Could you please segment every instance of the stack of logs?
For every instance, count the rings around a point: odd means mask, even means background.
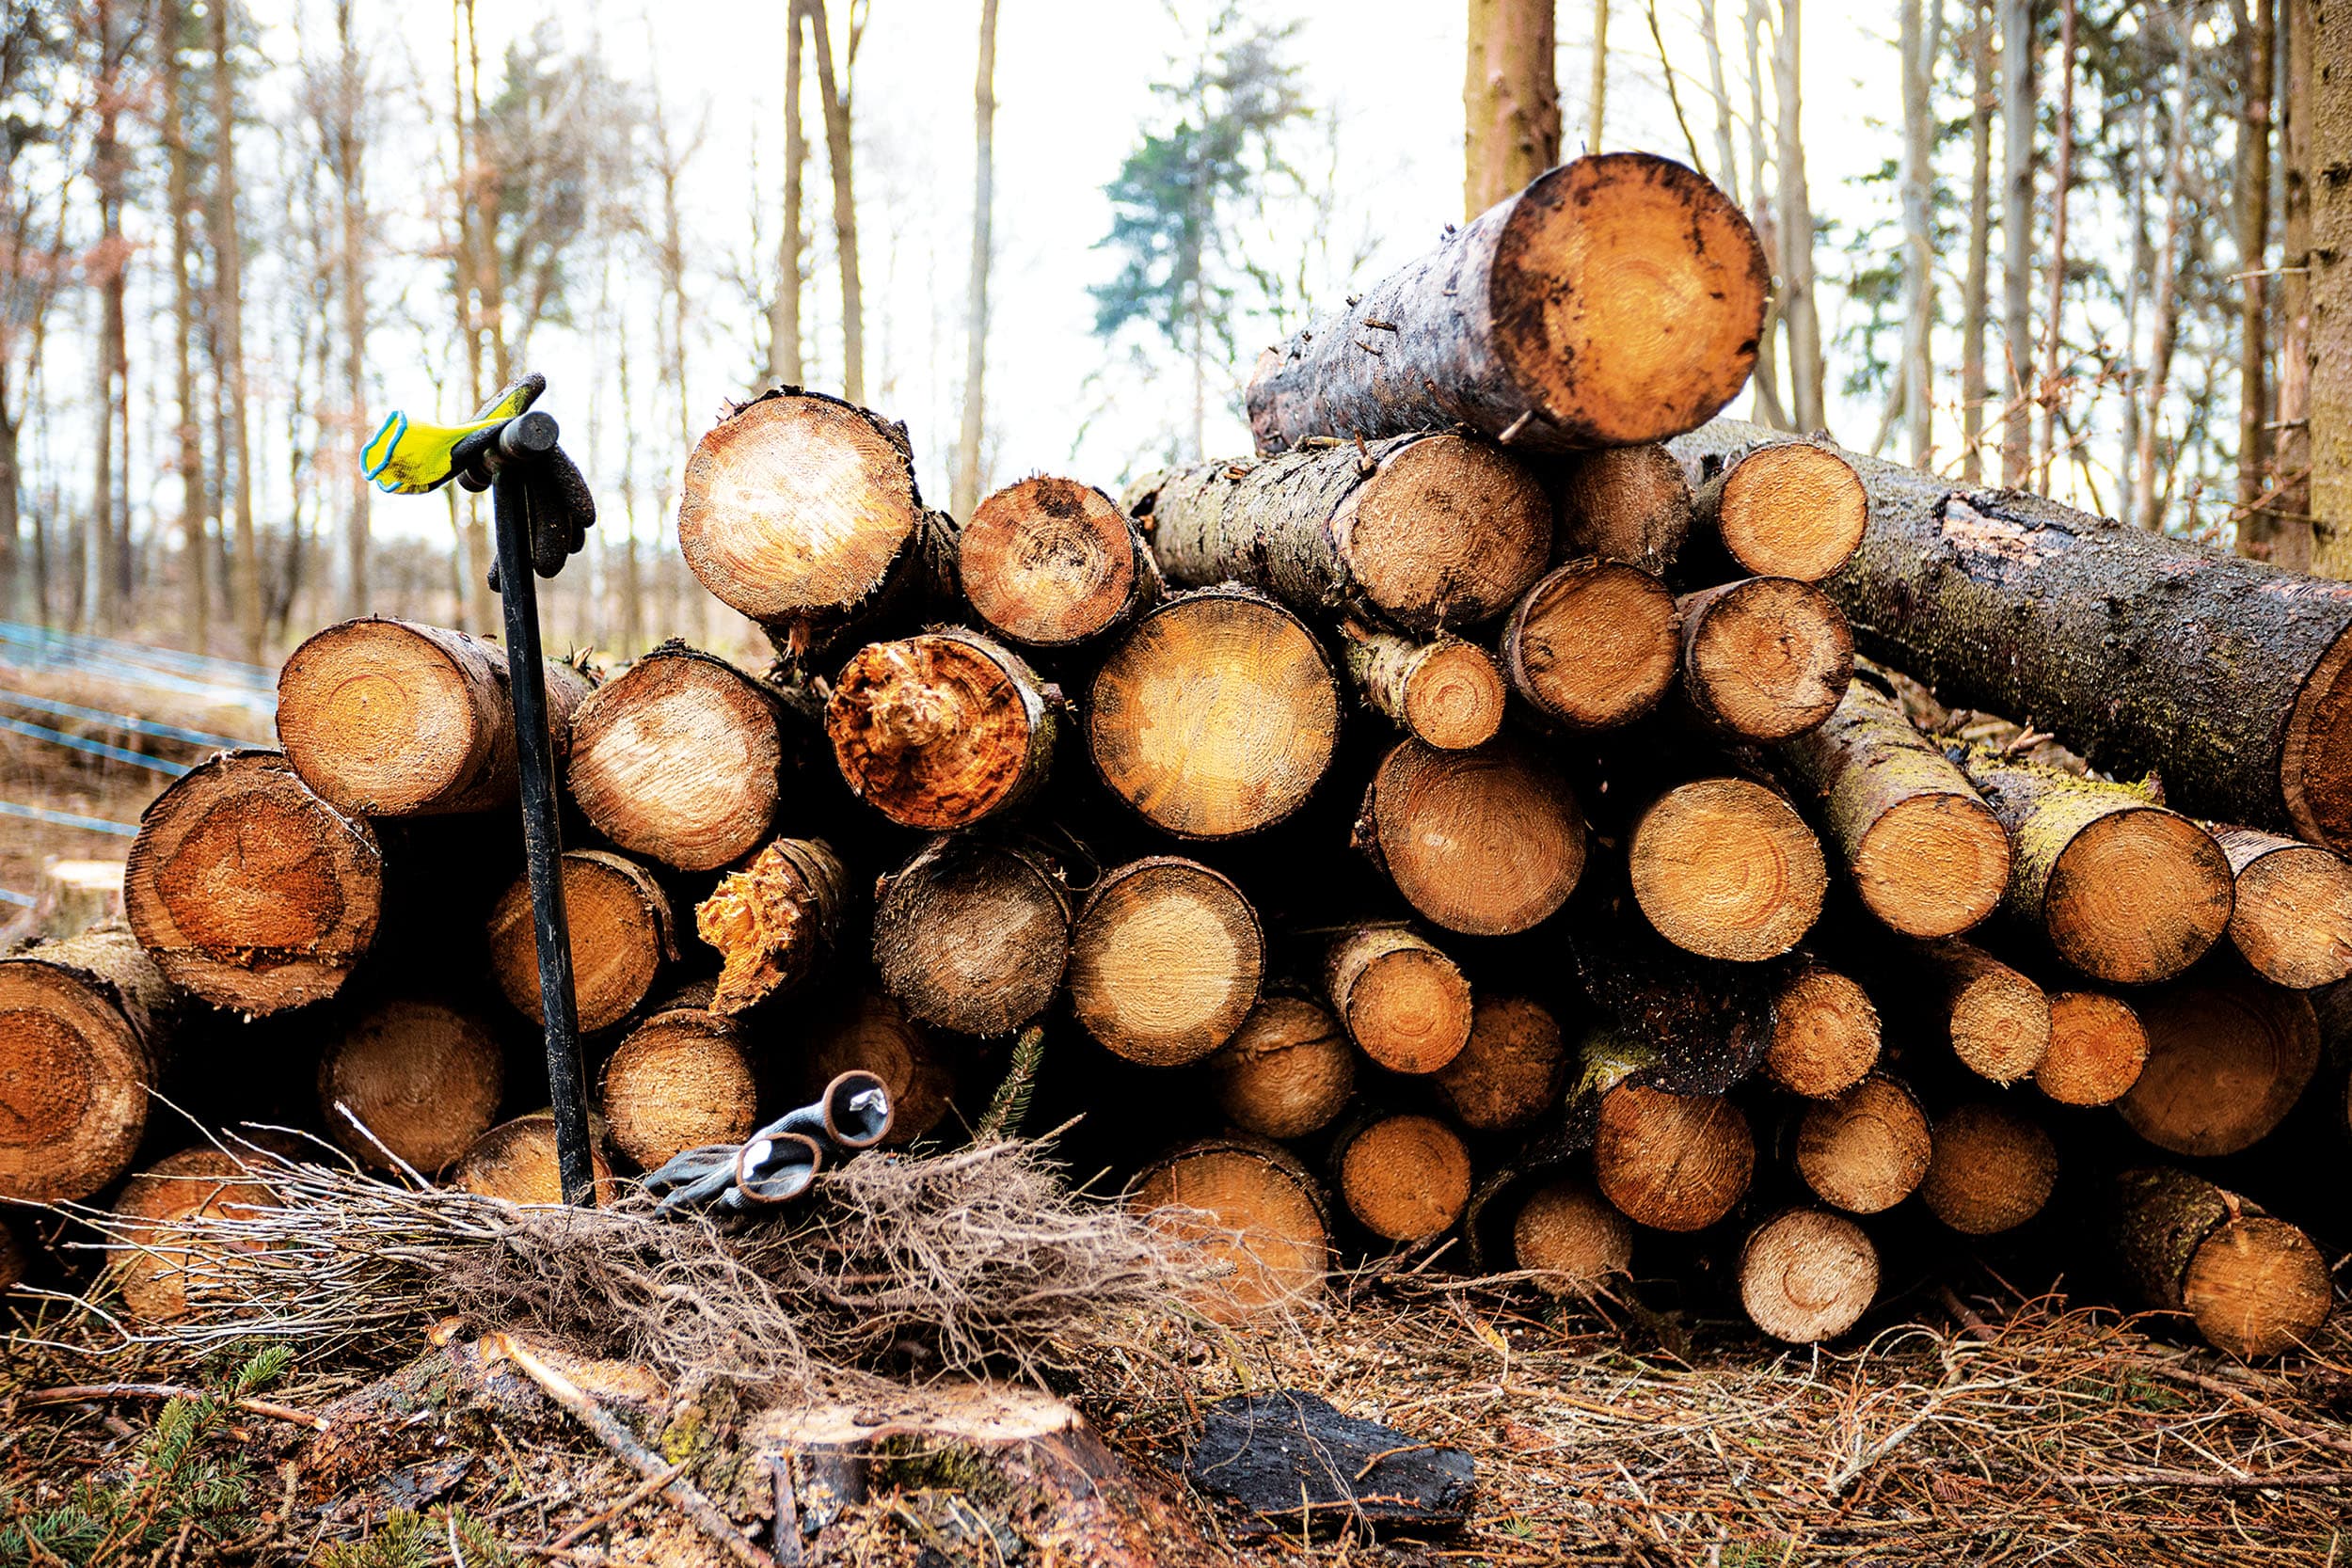
[[[1979,490],[1714,417],[1752,369],[1770,280],[1746,221],[1696,174],[1660,158],[1614,153],[1557,168],[1262,360],[1248,394],[1260,455],[1156,473],[1113,498],[1070,479],[1025,478],[953,520],[924,505],[904,430],[867,409],[787,387],[739,406],[700,440],[685,468],[678,542],[708,590],[770,631],[782,658],[761,673],[671,642],[608,679],[549,664],[554,732],[569,794],[564,888],[606,1149],[617,1173],[745,1134],[771,1109],[850,1066],[890,1082],[899,1144],[965,1135],[1024,1030],[1044,1031],[1033,1125],[1084,1114],[1067,1146],[1132,1178],[1131,1200],[1228,1248],[1245,1305],[1313,1293],[1341,1252],[1422,1247],[1579,1293],[1705,1252],[1758,1328],[1792,1342],[1844,1333],[1880,1295],[1933,1282],[1941,1233],[2107,1255],[2132,1303],[2185,1313],[2217,1347],[2267,1355],[2309,1338],[2332,1303],[2327,1261],[2289,1210],[2352,1113],[2310,994],[2351,971],[2352,748],[2352,593],[2008,492]],[[532,1065],[536,953],[515,840],[516,750],[501,652],[464,633],[370,618],[320,631],[283,668],[277,751],[224,753],[179,781],[148,811],[127,876],[128,923],[0,962],[0,1192],[39,1201],[90,1198],[130,1168],[178,1020],[195,1010],[256,1022],[183,1034],[229,1106],[269,1096],[237,1043],[293,1015],[316,1085],[309,1120],[359,1161],[531,1200],[553,1197],[548,1123]],[[241,1200],[222,1156],[190,1151],[140,1175],[117,1201],[142,1216]],[[133,1307],[176,1310],[168,1266],[133,1261]]]

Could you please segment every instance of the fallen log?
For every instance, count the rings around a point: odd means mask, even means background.
[[[1699,566],[1711,566],[1725,576],[1776,577],[1819,583],[1838,571],[1861,545],[1868,521],[1868,498],[1852,466],[1826,442],[1773,439],[1705,464],[1706,473],[1692,478],[1692,530]]]
[[[1089,751],[1104,784],[1152,825],[1181,839],[1216,839],[1253,832],[1285,819],[1301,806],[1327,769],[1337,739],[1341,705],[1333,671],[1316,639],[1296,617],[1266,598],[1245,591],[1208,589],[1176,596],[1147,613],[1104,659],[1090,685],[1084,719]]]
[[[1333,939],[1325,965],[1325,989],[1333,1011],[1358,1047],[1375,1064],[1395,1072],[1421,1074],[1440,1070],[1467,1046],[1475,1020],[1470,985],[1454,959],[1403,923],[1375,923],[1350,927]]]
[[[259,1016],[326,999],[339,990],[373,942],[383,910],[385,857],[373,829],[312,792],[281,752],[242,751],[220,753],[176,781],[146,809],[126,863],[124,896],[129,926],[167,979],[208,1003]]]
[[[653,1171],[688,1148],[743,1142],[758,1126],[758,1085],[747,1038],[733,1019],[708,1008],[709,986],[692,987],[657,1006],[627,1036],[605,1065],[600,1081],[600,1104],[612,1145],[644,1170]]]
[[[1849,1213],[1874,1214],[1894,1207],[1919,1187],[1931,1165],[1931,1143],[1929,1120],[1912,1093],[1895,1078],[1873,1072],[1835,1099],[1819,1101],[1806,1108],[1796,1132],[1794,1160],[1799,1174],[1820,1201]]]
[[[1369,1233],[1384,1241],[1406,1244],[1428,1241],[1447,1231],[1460,1219],[1470,1196],[1471,1163],[1461,1136],[1442,1120],[1420,1114],[1374,1115],[1342,1130],[1331,1150],[1336,1188],[1343,1206]]]
[[[2151,984],[2182,973],[2202,957],[2228,928],[2233,899],[2231,868],[2218,846],[2198,824],[2158,804],[2140,789],[2012,761],[1978,747],[1963,755],[1960,763],[2009,833],[2014,846],[2006,906],[2012,919],[2044,934],[2060,958],[2095,979],[2120,984]]]
[[[1455,435],[1414,432],[1367,447],[1325,441],[1270,457],[1213,462],[1148,478],[1128,490],[1126,507],[1151,532],[1153,553],[1171,585],[1194,589],[1233,582],[1266,593],[1305,615],[1356,617],[1422,635],[1480,625],[1499,615],[1542,574],[1551,549],[1551,506],[1535,477],[1523,464],[1488,444]]]
[[[1497,1132],[1527,1126],[1560,1102],[1569,1067],[1566,1047],[1559,1022],[1549,1009],[1525,996],[1481,996],[1474,1000],[1470,1036],[1463,1048],[1431,1077],[1438,1097],[1454,1119],[1472,1132]]]
[[[1691,531],[1692,493],[1682,467],[1663,445],[1652,442],[1598,449],[1569,454],[1540,469],[1555,498],[1554,550],[1559,558],[1591,555],[1629,564],[1662,577],[1676,562]]]
[[[1720,1096],[1682,1096],[1628,1081],[1610,1089],[1600,1097],[1598,1125],[1593,1147],[1595,1179],[1604,1197],[1635,1223],[1663,1231],[1698,1230],[1724,1217],[1748,1192],[1756,1150],[1747,1119],[1739,1107]]]
[[[1827,595],[1811,584],[1785,578],[1749,578],[1686,595],[1677,601],[1681,641],[1681,692],[1701,720],[1722,733],[1760,741],[1784,741],[1820,725],[1836,710],[1853,674],[1852,641],[1844,620]]]
[[[723,963],[709,1005],[714,1011],[733,1015],[798,987],[820,972],[837,955],[851,898],[847,883],[848,873],[831,846],[823,840],[778,838],[764,846],[741,869],[730,872],[694,910],[700,940],[719,953]]]
[[[2239,953],[2260,975],[2291,989],[2312,990],[2352,975],[2352,866],[2332,850],[2250,829],[2222,827],[2212,830],[2234,878],[2234,901],[2227,930]]]
[[[1073,897],[1058,862],[1042,844],[1029,837],[958,835],[936,837],[879,885],[873,925],[873,958],[882,986],[917,1020],[982,1037],[1008,1033],[1042,1012],[1059,990],[1072,950]]]
[[[902,826],[937,832],[966,828],[1012,810],[1033,795],[1048,774],[1060,724],[1061,696],[1015,654],[975,632],[946,628],[861,648],[844,668],[826,707],[826,729],[841,774],[856,797]]]
[[[1262,997],[1234,1036],[1207,1060],[1219,1109],[1229,1121],[1248,1132],[1270,1139],[1299,1138],[1328,1125],[1347,1105],[1356,1083],[1355,1056],[1343,1029],[1328,1010],[1306,996],[1279,992]]]
[[[294,769],[321,798],[347,812],[378,817],[510,809],[518,798],[519,777],[506,651],[492,641],[456,630],[370,616],[333,625],[305,640],[279,670],[276,718],[279,742]],[[550,737],[559,768],[567,754],[570,718],[592,692],[590,677],[568,662],[544,660]]]
[[[2315,1012],[2307,997],[2246,975],[2222,974],[2190,977],[2139,998],[2135,1006],[2146,1032],[2148,1054],[2137,1079],[2116,1103],[2124,1122],[2144,1140],[2171,1153],[2191,1156],[2231,1155],[2252,1146],[2278,1126],[2312,1079],[2320,1059],[2320,1036]]]
[[[2142,1071],[2149,1053],[2149,1037],[2134,1006],[2112,994],[2086,990],[2050,992],[2051,1043],[2032,1073],[2037,1086],[2050,1099],[2063,1104],[2090,1106],[2110,1104],[2130,1090]]]
[[[0,1196],[34,1203],[83,1200],[108,1185],[134,1163],[147,1122],[150,1101],[184,1001],[124,926],[105,924],[74,937],[27,945],[0,958]]]
[[[924,506],[914,479],[911,445],[903,426],[833,397],[787,387],[736,408],[698,440],[684,470],[677,521],[679,550],[701,583],[722,601],[762,625],[787,659],[820,659],[895,612],[914,615],[938,597],[949,546],[946,518]]]
[[[1215,1261],[1233,1263],[1236,1273],[1217,1285],[1219,1296],[1198,1303],[1213,1318],[1222,1320],[1298,1302],[1321,1293],[1329,1259],[1328,1219],[1321,1188],[1298,1160],[1275,1146],[1237,1140],[1205,1140],[1174,1150],[1145,1169],[1131,1191],[1130,1205],[1173,1234],[1201,1243]]]
[[[322,1053],[318,1069],[318,1105],[329,1135],[359,1163],[378,1170],[409,1169],[431,1176],[460,1155],[495,1122],[504,1088],[503,1058],[499,1040],[483,1020],[446,1003],[413,997],[396,997],[374,1004],[355,1017]]]
[[[1883,923],[1907,936],[1930,938],[1956,935],[1979,924],[1996,909],[2008,886],[2012,854],[2008,833],[1964,773],[1910,723],[1898,701],[1870,677],[1851,682],[1836,708],[1819,728],[1786,739],[1775,753],[1813,796],[1823,822],[1867,908]]]
[[[1652,710],[1670,688],[1680,666],[1681,645],[1675,600],[1659,578],[1632,564],[1588,555],[1561,565],[1534,584],[1514,607],[1502,633],[1502,666],[1510,687],[1539,712],[1574,731],[1621,728]]]
[[[2186,1314],[2207,1342],[2227,1354],[2249,1358],[2274,1355],[2312,1339],[2333,1307],[2333,1287],[2325,1257],[2301,1230],[2265,1212],[2257,1204],[2185,1171],[2159,1167],[2129,1171],[2116,1180],[2110,1233],[2121,1275],[2149,1307]]]
[[[1877,1251],[1863,1228],[1849,1217],[1817,1209],[1796,1208],[1781,1212],[1749,1234],[1738,1263],[1741,1305],[1755,1326],[1772,1337],[1794,1343],[1812,1343],[1836,1337],[1853,1326],[1876,1297],[1881,1275]]]
[[[1514,1257],[1518,1269],[1534,1272],[1537,1288],[1556,1296],[1587,1296],[1629,1269],[1633,1241],[1633,1225],[1602,1196],[1588,1178],[1574,1175],[1551,1180],[1531,1192],[1513,1224]]]
[[[1424,642],[1349,623],[1343,626],[1345,668],[1351,683],[1364,704],[1428,746],[1449,751],[1478,747],[1493,737],[1502,723],[1507,689],[1493,657],[1483,647],[1445,634]]]
[[[1132,522],[1113,500],[1098,489],[1066,479],[1040,475],[1025,479],[985,497],[957,533],[957,575],[962,596],[988,629],[1017,645],[1060,650],[1083,644],[1124,624],[1160,596],[1159,569]]]
[[[1829,883],[1819,841],[1783,797],[1762,784],[1741,778],[1717,776],[1677,785],[1658,798],[1639,816],[1629,852],[1631,886],[1642,911],[1667,941],[1702,957],[1751,962],[1776,958],[1793,948],[1819,918]]]
[[[1257,1002],[1264,969],[1265,939],[1257,913],[1236,885],[1205,864],[1163,855],[1134,862],[1106,872],[1089,893],[1071,931],[1068,974],[1073,1011],[1090,1035],[1113,1053],[1144,1066],[1174,1067],[1199,1060],[1232,1039]]]
[[[2304,577],[2009,490],[1962,490],[1935,477],[1843,451],[1869,495],[1869,530],[1851,563],[1824,585],[1845,612],[1863,649],[1930,684],[1944,702],[1971,704],[2048,731],[2097,767],[2120,777],[2160,773],[2167,800],[2184,812],[2339,845],[2352,842],[2352,585]],[[1721,420],[1676,445],[1678,456],[1741,450],[1772,436],[1761,427]]]
[[[1878,1062],[1883,1045],[1880,1014],[1863,988],[1843,973],[1808,961],[1779,985],[1771,1004],[1771,1042],[1759,1066],[1772,1082],[1791,1093],[1812,1099],[1826,1099],[1842,1093],[1862,1080]]]
[[[580,1030],[590,1034],[621,1023],[645,1001],[665,965],[676,958],[670,902],[660,884],[644,866],[610,851],[575,849],[562,855],[562,878]],[[510,1004],[534,1022],[544,1023],[535,925],[528,878],[514,882],[495,906],[486,927],[491,971]]]
[[[1689,167],[1644,152],[1588,156],[1552,169],[1334,314],[1323,315],[1262,358],[1246,391],[1249,419],[1261,451],[1281,451],[1313,436],[1365,437],[1463,424],[1528,450],[1553,451],[1651,441],[1692,429],[1723,407],[1749,378],[1761,337],[1771,277],[1755,233],[1732,201]]]
[[[1574,890],[1585,862],[1585,825],[1566,779],[1550,763],[1515,741],[1497,741],[1473,751],[1438,751],[1408,737],[1384,756],[1364,797],[1353,835],[1417,911],[1444,929],[1470,935],[1500,936],[1527,930],[1556,913]]]
[[[2058,1150],[2048,1133],[2036,1120],[2010,1106],[1979,1101],[1951,1108],[1935,1118],[1932,1153],[1919,1192],[1926,1206],[1944,1225],[1964,1235],[1982,1236],[2012,1229],[2038,1215],[2049,1200],[2059,1172]]]
[[[783,804],[787,751],[783,705],[768,688],[725,661],[673,640],[648,653],[581,703],[572,719],[566,784],[584,816],[618,848],[680,870],[706,871],[732,864],[769,839]]]

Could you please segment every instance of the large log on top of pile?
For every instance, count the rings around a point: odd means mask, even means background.
[[[786,387],[739,407],[700,438],[684,470],[677,525],[679,548],[689,566],[714,595],[761,625],[787,657],[820,657],[896,610],[915,613],[941,591],[949,549],[947,519],[923,505],[914,472],[911,444],[903,426],[835,398]]]
[[[105,1186],[131,1165],[146,1126],[150,1099],[181,1003],[175,990],[128,930],[119,925],[98,927],[76,937],[33,944],[0,960],[0,1196],[37,1203],[83,1199]]]
[[[1646,442],[1692,429],[1723,407],[1748,380],[1760,342],[1771,275],[1754,231],[1736,205],[1697,172],[1649,153],[1613,153],[1581,158],[1549,171],[1336,313],[1323,316],[1263,356],[1247,391],[1249,417],[1261,451],[1278,451],[1313,436],[1375,436],[1461,424],[1533,451]]]
[[[1269,458],[1215,462],[1142,480],[1124,498],[1131,512],[1151,530],[1154,555],[1171,583],[1190,588],[1235,581],[1263,590],[1304,612],[1346,614],[1385,621],[1418,634],[1478,625],[1503,611],[1543,572],[1551,552],[1551,504],[1528,467],[1487,444],[1451,434],[1410,434],[1365,447],[1326,441]]]
[[[466,632],[365,616],[327,627],[306,640],[279,670],[276,721],[280,743],[298,774],[323,798],[344,810],[372,816],[485,811],[513,806],[520,783],[506,652],[500,645]],[[559,767],[567,753],[571,716],[592,691],[589,677],[570,664],[549,659],[545,664],[550,736]]]
[[[1974,705],[2048,731],[2097,767],[2116,775],[2160,774],[2169,804],[2203,817],[2293,832],[2320,843],[2352,844],[2352,582],[2323,581],[2126,526],[2017,491],[1958,489],[1944,479],[1845,451],[1869,496],[1869,529],[1851,562],[1823,584],[1844,610],[1862,648],[1931,684],[1945,702]],[[1687,462],[1745,450],[1772,436],[1760,426],[1721,420],[1672,444]]]
[[[374,941],[383,910],[385,859],[375,833],[365,819],[346,813],[314,793],[282,753],[240,750],[216,755],[176,781],[147,808],[128,856],[123,887],[127,920],[143,946],[171,982],[217,1006],[259,1016],[326,999],[339,990]]]

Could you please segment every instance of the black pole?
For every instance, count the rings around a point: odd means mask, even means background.
[[[491,484],[498,555],[498,586],[502,601],[517,750],[525,849],[533,907],[550,1096],[563,1195],[566,1204],[594,1206],[595,1187],[583,1070],[579,1049],[575,992],[561,868],[562,850],[532,550],[528,470],[554,447],[555,423],[542,414],[509,420],[501,444],[506,460],[499,465]]]

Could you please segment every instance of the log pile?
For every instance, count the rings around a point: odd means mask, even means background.
[[[1613,153],[1561,167],[1264,357],[1248,392],[1257,453],[1147,476],[1121,493],[1033,476],[950,520],[923,502],[905,431],[884,415],[787,387],[733,410],[685,462],[678,539],[703,583],[769,630],[780,660],[759,672],[671,642],[613,675],[553,667],[574,963],[613,1180],[746,1130],[840,1070],[879,1073],[897,1101],[894,1142],[968,1135],[1025,1028],[1043,1028],[1031,1130],[1065,1122],[1074,1163],[1127,1179],[1129,1200],[1233,1257],[1239,1309],[1310,1296],[1340,1258],[1417,1247],[1573,1296],[1650,1289],[1675,1259],[1779,1340],[1835,1337],[1963,1245],[2106,1255],[2122,1303],[2175,1314],[2233,1354],[2270,1354],[2309,1338],[2333,1300],[2308,1188],[2221,1161],[2293,1137],[2339,1161],[2352,1131],[2310,993],[2352,974],[2352,593],[2007,492],[1984,492],[1715,416],[1752,367],[1769,281],[1756,239],[1719,192],[1663,159]],[[370,619],[320,631],[284,667],[279,752],[226,753],[176,783],[149,811],[125,878],[127,924],[0,961],[0,1193],[87,1199],[129,1171],[180,1013],[316,1019],[318,1123],[361,1160],[535,1201],[554,1194],[529,900],[514,850],[453,850],[451,821],[513,810],[515,745],[501,657],[461,633]]]

